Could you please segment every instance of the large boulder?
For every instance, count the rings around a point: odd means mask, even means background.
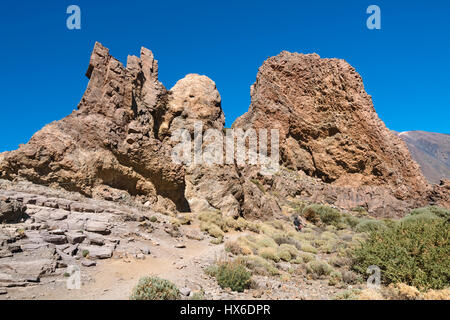
[[[251,105],[248,112],[236,120],[232,128],[278,129],[280,133],[280,151],[283,165],[291,169],[304,172],[309,176],[319,178],[325,183],[337,186],[383,186],[399,199],[406,199],[419,196],[429,188],[417,164],[412,159],[404,142],[388,130],[375,111],[371,97],[365,92],[361,76],[345,60],[331,59],[322,59],[316,54],[303,54],[284,52],[265,61],[259,70],[255,84],[251,88]]]

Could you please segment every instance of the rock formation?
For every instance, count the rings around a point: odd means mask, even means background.
[[[449,205],[448,185],[429,187],[418,166],[412,159],[404,143],[387,129],[374,110],[371,99],[365,92],[361,78],[352,67],[343,60],[322,59],[318,56],[284,52],[266,61],[260,69],[251,91],[252,99],[250,110],[236,121],[232,128],[280,129],[281,169],[279,173],[268,176],[262,175],[256,166],[239,166],[235,163],[208,165],[176,163],[172,158],[176,143],[171,137],[180,129],[185,129],[193,138],[195,122],[202,121],[201,133],[206,133],[209,128],[223,132],[225,122],[219,93],[214,82],[206,76],[188,75],[168,91],[158,80],[158,64],[151,51],[142,48],[140,57],[130,56],[125,67],[109,54],[109,50],[96,42],[86,76],[90,79],[87,89],[76,110],[66,118],[48,125],[34,135],[29,142],[18,149],[0,155],[0,179],[21,180],[78,192],[86,196],[111,200],[118,200],[130,195],[140,203],[170,211],[184,211],[219,210],[230,216],[271,217],[281,213],[284,198],[291,197],[308,201],[332,204],[345,209],[362,206],[376,216],[401,215],[411,208],[431,203]]]
[[[276,128],[280,130],[281,157],[284,165],[294,170],[303,170],[308,176],[320,178],[324,182],[339,186],[382,186],[390,189],[398,199],[407,199],[427,189],[427,184],[418,166],[411,158],[405,144],[387,129],[374,110],[371,98],[365,91],[360,75],[346,61],[335,59],[322,59],[316,54],[305,55],[296,53],[283,52],[277,56],[267,59],[259,70],[256,81],[251,90],[252,101],[249,112],[245,114],[234,123],[233,127],[250,128]]]
[[[160,196],[169,199],[181,210],[188,210],[188,204],[184,197],[184,167],[172,163],[170,155],[170,148],[158,139],[158,129],[162,123],[169,93],[158,80],[158,65],[151,52],[143,47],[141,57],[129,56],[126,68],[118,61],[110,55],[108,50],[96,42],[86,75],[90,80],[86,91],[76,111],[60,121],[49,124],[31,138],[30,142],[15,151],[5,154],[0,165],[1,178],[13,179],[19,177],[39,184],[58,185],[70,191],[77,191],[88,196],[117,194],[120,189],[155,204]]]

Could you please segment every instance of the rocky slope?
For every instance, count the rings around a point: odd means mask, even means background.
[[[361,78],[352,67],[342,60],[320,58],[316,55],[293,54],[285,52],[266,61],[260,69],[252,89],[252,101],[249,112],[236,121],[233,128],[280,129],[281,171],[271,175],[262,175],[259,166],[242,166],[235,163],[204,165],[177,163],[172,160],[175,144],[172,138],[178,129],[186,129],[193,137],[195,121],[202,121],[202,134],[211,129],[223,130],[224,120],[220,96],[213,81],[205,76],[188,75],[168,91],[158,80],[158,65],[151,51],[142,47],[140,58],[129,56],[126,68],[100,44],[96,42],[87,72],[89,84],[77,110],[62,120],[49,124],[18,149],[0,155],[0,178],[11,180],[26,180],[36,183],[78,192],[89,197],[115,201],[131,195],[137,202],[162,211],[199,211],[207,209],[221,210],[225,215],[267,218],[281,214],[284,198],[293,196],[306,201],[332,204],[345,209],[362,206],[375,216],[401,215],[412,208],[428,204],[449,205],[449,194],[445,186],[429,186],[416,163],[412,160],[404,142],[389,131],[378,117],[373,107],[370,96],[365,93]],[[205,151],[207,146],[200,144]]]
[[[438,184],[443,179],[450,179],[450,134],[444,134],[420,131],[406,131],[408,132],[396,133],[407,145],[413,159],[419,164],[424,175],[430,183]]]

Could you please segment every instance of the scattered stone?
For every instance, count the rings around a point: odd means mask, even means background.
[[[78,244],[74,244],[63,250],[63,252],[67,254],[72,256],[76,254],[78,248]]]
[[[34,251],[40,248],[44,247],[48,247],[48,244],[44,243],[29,243],[21,245],[21,249],[24,251]]]
[[[82,233],[78,232],[69,232],[65,233],[67,239],[70,244],[75,244],[83,242],[86,238],[86,235]]]
[[[140,249],[143,254],[147,255],[151,254],[150,249],[146,246],[141,246]]]
[[[113,253],[113,249],[108,247],[88,246],[82,246],[80,245],[78,249],[82,252],[86,250],[88,253],[89,258],[96,259],[104,259],[111,258]]]
[[[13,244],[8,246],[8,250],[12,253],[17,253],[22,252],[22,250],[21,246],[16,244]]]
[[[49,234],[56,235],[64,235],[65,233],[65,231],[61,229],[54,229],[56,230],[51,230],[50,229]]]
[[[110,232],[110,230],[108,224],[104,222],[98,221],[90,220],[86,223],[85,228],[85,230],[91,232],[103,234],[109,234]]]
[[[91,267],[96,265],[97,264],[96,261],[95,261],[88,259],[83,259],[81,262],[82,265],[86,267]]]
[[[204,239],[205,237],[203,233],[198,230],[190,230],[185,233],[185,234],[188,239],[200,241]]]
[[[68,212],[64,210],[59,209],[50,213],[49,219],[50,218],[52,220],[58,221],[66,219],[68,216]],[[57,204],[56,205],[57,207]]]
[[[181,244],[177,244],[173,247],[178,248],[182,249],[180,248],[186,248],[186,245],[184,244],[179,243]]]
[[[26,211],[26,206],[24,205],[20,202],[13,200],[11,202],[7,202],[2,200],[0,200],[0,223],[6,222],[7,223],[16,223],[21,221],[22,220],[27,218]]]
[[[94,245],[103,246],[105,243],[105,238],[102,236],[98,234],[93,233],[89,233],[88,235],[87,233],[87,239],[89,243]]]
[[[184,296],[186,296],[186,297],[190,295],[191,291],[189,288],[185,287],[184,287],[180,289],[179,288],[180,293]]]
[[[43,236],[43,240],[46,242],[54,244],[63,244],[67,242],[66,236],[64,235],[58,235],[48,234],[46,233],[41,236]]]

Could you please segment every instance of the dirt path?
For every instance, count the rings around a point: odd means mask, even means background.
[[[99,300],[121,300],[128,299],[133,288],[142,276],[156,275],[174,282],[179,288],[196,286],[200,287],[211,280],[204,274],[203,267],[211,263],[224,252],[224,244],[212,245],[209,238],[202,240],[184,240],[185,248],[174,248],[179,243],[172,238],[157,238],[159,245],[152,248],[152,253],[157,252],[144,260],[128,259],[118,259],[100,260],[95,268],[82,268],[82,288],[77,290],[68,290],[66,286],[67,277],[61,276],[51,283],[34,287],[16,288],[10,291],[10,296],[23,299],[64,300],[94,299]],[[239,238],[244,233],[232,233],[226,235],[226,240]]]

